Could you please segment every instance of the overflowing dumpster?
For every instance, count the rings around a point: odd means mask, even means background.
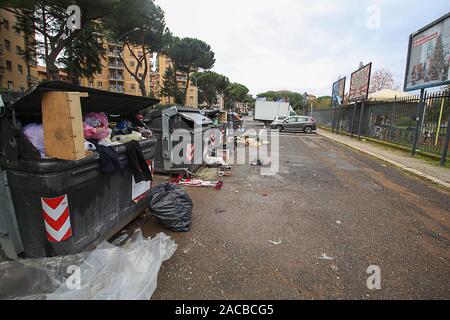
[[[175,106],[161,110],[156,110],[149,114],[146,119],[149,128],[153,133],[157,139],[158,143],[156,150],[155,161],[155,172],[166,173],[196,172],[204,163],[204,155],[211,144],[219,144],[221,140],[221,135],[220,126],[215,126],[210,118],[201,114],[199,110],[194,108],[178,107]]]
[[[1,210],[0,215],[10,215],[0,220],[9,225],[0,229],[9,231],[12,246],[25,257],[39,257],[72,254],[91,249],[104,240],[112,236],[138,216],[146,207],[145,197],[151,186],[152,177],[141,173],[153,172],[153,163],[157,142],[153,136],[145,138],[137,133],[118,135],[114,138],[129,139],[129,143],[120,143],[118,139],[113,143],[109,140],[84,140],[88,133],[97,132],[87,124],[86,114],[106,115],[110,128],[131,118],[130,124],[139,111],[157,103],[156,99],[108,92],[60,82],[46,82],[35,87],[16,102],[5,106],[0,117],[0,166],[5,177],[7,187],[0,190],[10,195],[13,211]],[[43,121],[46,157],[35,142],[24,134],[26,126]],[[49,152],[59,155],[48,157]],[[15,230],[10,224],[18,225]],[[78,113],[83,114],[82,121]]]

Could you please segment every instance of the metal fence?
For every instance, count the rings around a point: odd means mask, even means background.
[[[446,90],[429,94],[425,93],[423,106],[419,96],[412,96],[395,100],[391,102],[366,102],[361,116],[361,103],[330,109],[313,110],[312,115],[320,125],[332,128],[334,119],[334,128],[338,131],[352,133],[371,138],[413,148],[416,132],[418,130],[416,150],[420,150],[435,154],[442,154],[449,124],[450,108],[450,91]]]

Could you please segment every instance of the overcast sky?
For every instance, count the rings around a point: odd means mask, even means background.
[[[408,37],[413,32],[450,11],[450,0],[376,0],[372,1],[350,0],[319,0],[314,1],[296,0],[156,0],[166,13],[167,24],[173,34],[182,37],[195,37],[207,42],[216,54],[216,63],[213,70],[229,77],[231,81],[242,83],[248,87],[253,95],[264,91],[285,89],[319,95],[330,95],[332,82],[336,81],[339,75],[350,77],[351,72],[357,69],[360,61],[367,63],[373,61],[373,69],[386,68],[392,71],[397,81],[403,83]]]

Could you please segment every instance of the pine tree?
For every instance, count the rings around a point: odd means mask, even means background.
[[[59,64],[65,66],[64,68],[68,75],[68,81],[74,84],[79,84],[79,79],[85,77],[90,79],[93,75],[102,71],[102,66],[101,59],[104,58],[105,52],[102,42],[98,42],[98,36],[96,36],[102,32],[101,24],[92,24],[81,31],[77,38],[74,39],[66,48],[61,58],[57,59]]]
[[[428,74],[431,80],[440,80],[445,68],[444,54],[443,45],[441,37],[441,35],[439,35],[436,41],[435,47],[434,47],[432,56],[431,56]]]

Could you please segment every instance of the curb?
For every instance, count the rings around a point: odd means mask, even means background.
[[[337,142],[353,149],[369,155],[391,164],[398,167],[403,170],[408,172],[416,176],[424,178],[449,190],[450,190],[450,183],[447,182],[435,177],[431,176],[420,171],[407,166],[394,160],[392,160],[374,153],[350,144],[339,140],[322,133],[316,132],[320,135],[333,141]]]
[[[399,145],[385,141],[374,139],[370,137],[365,136],[361,136],[361,138],[374,143],[392,148],[410,153],[412,148],[400,145]],[[441,157],[440,155],[434,154],[418,149],[417,148],[416,153],[417,154],[426,157],[433,160],[440,161]],[[323,126],[318,126],[319,128],[328,132],[332,133],[331,129]],[[350,133],[344,132],[340,132],[339,135],[347,136],[347,137],[351,136]]]

